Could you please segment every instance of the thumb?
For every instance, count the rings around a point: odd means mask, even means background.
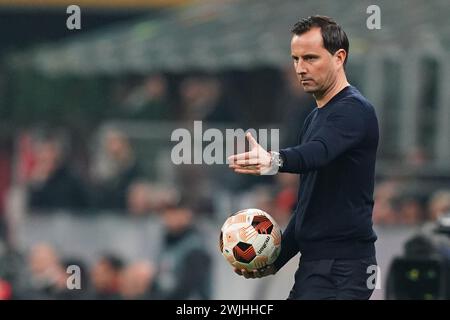
[[[259,146],[258,142],[254,139],[250,132],[249,131],[246,135],[246,137],[250,144],[251,149],[255,148]]]

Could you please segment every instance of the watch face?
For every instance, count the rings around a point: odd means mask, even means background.
[[[273,151],[272,153],[271,151],[272,159],[272,164],[273,162],[276,166],[281,167],[283,163],[282,159],[279,153]]]

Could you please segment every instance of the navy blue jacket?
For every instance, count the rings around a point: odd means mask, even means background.
[[[372,218],[375,164],[379,136],[378,123],[374,108],[354,86],[348,86],[335,95],[323,108],[315,108],[308,116],[305,121],[298,146],[279,150],[284,163],[279,172],[300,173],[300,183],[297,206],[283,235],[280,255],[274,264],[277,270],[300,251],[303,260],[334,259],[356,259],[375,255],[374,243],[377,238],[372,228]]]

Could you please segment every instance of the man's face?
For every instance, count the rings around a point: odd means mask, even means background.
[[[96,289],[100,291],[103,291],[108,289],[115,285],[114,278],[116,274],[114,270],[107,261],[101,260],[95,264],[92,270],[91,274],[93,283]]]
[[[323,41],[320,28],[314,28],[300,35],[293,35],[291,42],[291,53],[294,63],[295,70],[298,78],[303,87],[305,92],[311,93],[319,96],[325,92],[333,84],[337,77],[337,73],[343,62],[338,56],[339,50],[333,55],[324,48]]]
[[[163,222],[169,232],[175,234],[185,229],[191,223],[192,217],[192,213],[189,209],[181,208],[169,208],[164,211],[163,216]]]

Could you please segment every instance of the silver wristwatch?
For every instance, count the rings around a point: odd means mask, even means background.
[[[283,163],[282,159],[279,153],[280,152],[271,151],[270,154],[271,158],[270,163],[270,167],[262,172],[261,174],[264,175],[274,175],[278,173],[280,167],[282,167]]]
[[[271,165],[274,166],[278,166],[276,167],[281,168],[283,165],[283,161],[282,157],[281,157],[279,152],[273,151],[271,151]]]

